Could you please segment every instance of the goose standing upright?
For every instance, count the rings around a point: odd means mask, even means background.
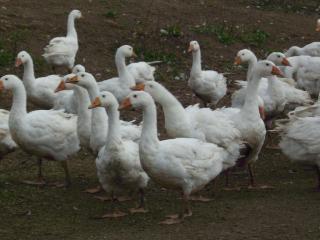
[[[281,75],[280,71],[272,62],[264,60],[266,61],[260,61],[255,64],[252,70],[250,78],[248,82],[245,99],[244,105],[240,109],[236,108],[229,108],[221,109],[227,114],[237,127],[241,134],[242,139],[248,144],[251,149],[249,155],[245,160],[243,164],[247,164],[250,177],[250,187],[256,186],[255,185],[253,170],[252,166],[257,160],[265,139],[266,131],[264,123],[260,116],[258,109],[258,92],[260,80],[263,77],[268,77],[271,75]]]
[[[128,70],[125,60],[127,57],[131,57],[135,55],[135,54],[132,47],[128,45],[124,45],[120,47],[119,47],[116,52],[115,59],[116,64],[118,73],[119,74],[119,78],[115,78],[108,80],[98,82],[98,84],[100,91],[108,91],[112,93],[117,99],[119,102],[123,99],[131,92],[130,88],[134,86],[135,86],[135,80],[133,76]]]
[[[203,71],[201,65],[201,55],[199,43],[196,41],[191,41],[189,47],[188,52],[192,52],[193,58],[192,66],[188,83],[189,86],[197,97],[198,97],[202,100],[205,107],[210,103],[215,105],[225,96],[227,89],[226,78],[220,73],[211,70]]]
[[[43,56],[47,62],[49,64],[53,67],[54,73],[56,67],[59,66],[67,67],[70,73],[74,64],[76,55],[79,47],[78,44],[78,38],[77,33],[75,27],[75,19],[79,19],[83,16],[79,10],[72,10],[69,14],[68,18],[67,27],[67,33],[66,37],[58,37],[51,39],[48,45],[44,48],[44,52]]]
[[[0,90],[11,90],[13,94],[13,102],[9,118],[9,125],[11,134],[13,139],[19,146],[23,150],[28,153],[38,157],[39,170],[38,175],[38,181],[29,183],[38,184],[46,184],[41,172],[42,159],[52,160],[61,162],[64,169],[66,177],[64,186],[68,186],[70,183],[70,178],[67,163],[68,158],[79,151],[79,140],[76,131],[76,125],[77,117],[71,114],[67,114],[61,111],[49,110],[38,110],[27,113],[26,104],[27,98],[25,89],[20,79],[13,75],[6,75],[0,78]]]
[[[113,200],[115,200],[114,196],[136,192],[140,193],[139,205],[137,209],[131,209],[131,213],[140,212],[147,212],[144,208],[144,190],[148,184],[149,178],[142,168],[139,155],[139,145],[134,141],[122,138],[120,133],[119,106],[118,102],[112,94],[104,90],[92,103],[90,108],[105,107],[108,115],[108,137],[105,146],[101,149],[97,158],[96,159],[96,163],[97,173],[100,183],[105,191],[113,195]],[[126,214],[119,211],[114,211],[113,213],[104,215],[103,217],[120,217],[126,215]]]
[[[188,201],[190,194],[200,190],[208,183],[221,173],[230,162],[235,163],[238,149],[231,153],[220,147],[214,144],[203,142],[197,139],[191,138],[179,138],[159,141],[158,137],[156,107],[152,98],[147,92],[140,91],[130,93],[130,94],[121,104],[120,108],[127,108],[131,107],[143,109],[143,122],[142,133],[139,145],[139,149],[141,164],[143,168],[150,178],[163,187],[182,192],[184,205],[180,215],[165,220],[161,223],[168,224],[179,223],[187,216],[191,216],[192,214]]]

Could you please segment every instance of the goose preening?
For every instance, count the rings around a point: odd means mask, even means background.
[[[126,61],[125,60],[126,58],[134,56],[135,54],[132,47],[128,45],[123,45],[117,49],[115,57],[115,61],[119,77],[99,82],[98,83],[98,84],[100,91],[108,91],[112,93],[117,99],[119,101],[120,101],[126,97],[130,92],[130,87],[133,87],[135,84],[135,80],[133,76],[129,71],[126,65]]]
[[[54,71],[56,67],[61,66],[68,68],[68,70],[70,73],[74,65],[75,59],[78,49],[78,38],[77,33],[75,27],[75,20],[80,18],[83,16],[79,10],[72,10],[69,14],[67,24],[67,33],[66,37],[58,37],[51,39],[48,45],[44,48],[44,52],[43,56],[47,62],[47,63],[51,65]]]
[[[263,60],[265,61],[259,61],[255,63],[251,70],[243,106],[240,108],[227,108],[221,109],[227,113],[230,118],[241,133],[241,138],[247,143],[250,148],[250,151],[248,157],[244,159],[242,165],[247,165],[250,176],[250,180],[249,185],[251,187],[255,186],[255,183],[252,166],[258,159],[258,157],[264,143],[266,132],[265,125],[263,121],[260,116],[258,108],[258,91],[260,82],[263,77],[268,77],[272,75],[281,75],[280,69],[275,66],[271,61]],[[260,186],[263,188],[264,186]]]
[[[10,112],[6,110],[2,109],[0,109],[0,159],[9,153],[14,151],[17,147],[16,143],[13,140],[11,136],[8,123],[9,119],[9,116]]]
[[[180,223],[185,217],[193,215],[188,202],[190,194],[200,190],[222,172],[226,166],[234,165],[237,159],[239,149],[234,149],[234,152],[229,152],[215,144],[204,142],[198,139],[192,138],[177,138],[160,141],[158,138],[156,108],[155,104],[152,98],[148,93],[141,91],[131,92],[121,104],[122,109],[131,107],[138,108],[143,110],[143,121],[141,138],[139,142],[139,147],[140,159],[143,170],[148,174],[151,179],[163,187],[181,192],[183,196],[183,205],[182,210],[178,216],[172,216],[161,223],[168,224]]]
[[[100,151],[96,161],[97,174],[101,185],[106,192],[112,194],[114,200],[116,200],[115,196],[126,194],[130,194],[133,192],[139,192],[140,195],[138,208],[129,210],[133,213],[138,212],[147,212],[144,208],[144,190],[148,184],[149,178],[142,168],[139,155],[139,146],[137,142],[123,138],[120,133],[120,122],[119,117],[120,115],[118,109],[119,105],[117,99],[110,93],[104,90],[92,103],[90,108],[105,107],[108,115],[108,133],[107,140],[104,147]],[[101,217],[119,217],[127,215],[119,210],[115,210],[111,213],[106,214]]]
[[[320,57],[320,42],[313,42],[309,44],[308,44],[301,48],[302,47],[294,46],[290,47],[285,53],[286,56],[288,57],[295,56],[306,55],[316,57]],[[318,19],[316,23],[316,31],[319,32],[320,30],[320,19]]]
[[[215,105],[226,95],[227,89],[226,79],[222,74],[212,70],[205,70],[207,71],[202,70],[201,61],[201,57],[200,46],[197,41],[191,41],[189,47],[188,52],[192,52],[193,59],[192,66],[188,83],[189,86],[195,95],[201,99],[204,105],[211,104]]]
[[[71,114],[67,114],[61,111],[51,110],[41,110],[33,111],[28,113],[26,107],[27,98],[25,88],[21,80],[17,77],[13,75],[6,75],[0,78],[0,90],[11,90],[13,94],[13,102],[9,118],[9,126],[12,138],[22,150],[37,157],[39,170],[38,175],[38,180],[35,182],[28,182],[34,184],[46,184],[42,174],[42,160],[44,159],[56,161],[60,162],[64,168],[66,177],[64,186],[68,186],[70,183],[70,178],[67,163],[67,159],[79,151],[79,141],[76,130],[77,117]]]

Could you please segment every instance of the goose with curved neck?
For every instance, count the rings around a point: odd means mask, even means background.
[[[107,121],[108,123],[108,118],[107,114],[105,110],[101,108],[92,109],[91,128],[91,137],[90,144],[94,154],[98,154],[99,150],[104,146],[107,138],[108,126]],[[97,83],[94,77],[89,73],[83,72],[85,73],[77,73],[75,77],[66,79],[66,82],[69,83],[77,84],[82,87],[86,89],[89,94],[91,102],[100,94]],[[120,131],[122,136],[127,139],[138,140],[141,132],[140,127],[136,126],[129,122],[121,121],[121,126]]]
[[[120,115],[118,109],[119,105],[115,97],[110,92],[103,91],[92,103],[90,108],[105,107],[108,115],[108,135],[106,143],[99,153],[96,162],[97,171],[100,183],[106,192],[117,196],[119,194],[129,194],[133,192],[140,192],[139,208],[130,210],[133,212],[145,212],[144,207],[144,190],[148,184],[149,178],[142,168],[139,156],[139,144],[131,140],[124,139],[121,135],[121,125],[119,117]],[[114,212],[106,216],[114,217],[118,216],[120,212]],[[120,182],[119,179],[123,179]]]
[[[48,64],[52,65],[54,71],[55,71],[55,67],[60,66],[67,67],[70,73],[74,64],[76,55],[79,47],[78,44],[78,38],[77,33],[75,27],[75,19],[79,19],[83,16],[79,10],[72,10],[68,16],[67,27],[67,33],[66,37],[57,37],[52,39],[49,43],[44,49],[44,53],[42,56],[44,57]]]
[[[18,67],[22,64],[24,68],[23,79],[23,84],[24,84],[29,98],[31,102],[40,107],[48,109],[54,107],[54,103],[55,101],[56,95],[54,91],[60,82],[60,77],[57,75],[51,75],[44,77],[39,78],[35,78],[33,61],[30,55],[26,51],[22,51],[18,53],[15,66]]]
[[[127,95],[131,92],[130,87],[133,87],[135,84],[135,80],[134,78],[128,70],[125,60],[127,57],[131,57],[135,55],[135,54],[132,47],[128,45],[123,45],[117,49],[115,56],[115,61],[119,77],[117,78],[112,78],[112,79],[99,82],[98,84],[100,91],[108,91],[112,93],[117,99],[119,101],[123,100]]]
[[[248,156],[245,160],[245,164],[247,164],[250,176],[250,181],[249,183],[252,188],[255,184],[252,166],[257,160],[265,139],[266,131],[264,123],[261,118],[258,109],[258,90],[260,81],[262,77],[268,77],[272,75],[280,75],[281,73],[279,69],[271,62],[266,60],[264,61],[260,61],[255,64],[252,71],[251,77],[248,82],[248,86],[247,86],[244,105],[240,109],[234,108],[228,108],[224,110],[229,116],[232,121],[234,121],[235,125],[240,132],[242,140],[246,142],[250,147],[250,152]]]
[[[152,98],[148,93],[141,91],[131,93],[121,104],[121,108],[128,108],[131,106],[135,108],[139,108],[143,110],[143,124],[141,138],[139,145],[140,158],[142,166],[151,179],[152,179],[163,187],[182,192],[185,205],[182,209],[179,219],[168,219],[161,223],[167,224],[178,223],[186,216],[191,216],[191,210],[188,204],[188,200],[191,193],[198,191],[202,188],[224,170],[224,163],[231,161],[235,164],[236,158],[233,156],[237,153],[232,154],[214,144],[205,142],[192,138],[179,138],[159,141],[158,136],[156,110],[155,104]]]
[[[161,105],[165,116],[165,128],[170,137],[177,137],[196,138],[208,142],[214,143],[227,149],[239,148],[240,140],[240,133],[233,124],[234,123],[227,118],[220,110],[214,111],[208,108],[199,108],[199,105],[190,106],[185,109],[179,101],[163,86],[157,82],[146,82],[138,84],[132,89],[137,90],[143,90],[151,95],[155,101]]]
[[[89,98],[87,90],[79,86],[72,84],[68,84],[64,82],[68,79],[68,78],[73,76],[75,74],[70,74],[65,76],[64,76],[56,90],[56,92],[58,92],[66,90],[71,90],[72,92],[72,96],[77,104],[77,116],[78,114],[77,123],[77,133],[79,137],[80,143],[81,146],[90,149],[91,124],[91,110],[87,109],[90,103],[90,98]]]
[[[214,105],[218,103],[221,98],[226,94],[227,87],[226,86],[226,80],[223,74],[211,70],[203,71],[201,67],[201,58],[200,47],[197,41],[191,41],[189,47],[188,51],[192,53],[193,59],[192,66],[190,74],[190,77],[188,81],[189,86],[197,97],[199,97],[203,102],[205,106],[210,103],[214,104]]]
[[[19,146],[25,151],[30,154],[37,156],[39,160],[39,171],[38,175],[40,183],[45,183],[42,177],[41,164],[42,159],[44,158],[61,162],[65,170],[66,176],[66,180],[65,184],[69,185],[70,181],[66,160],[72,155],[79,151],[79,140],[76,131],[76,125],[77,117],[70,114],[66,114],[60,111],[48,110],[40,110],[27,113],[26,106],[26,91],[20,79],[13,75],[5,75],[0,80],[0,89],[7,89],[12,91],[13,95],[13,102],[9,119],[9,125],[12,137]]]

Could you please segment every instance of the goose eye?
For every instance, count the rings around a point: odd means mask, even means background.
[[[279,58],[282,56],[278,55],[278,59]]]
[[[132,96],[135,98],[137,98],[137,95],[135,94]]]
[[[81,77],[85,77],[85,75],[83,74],[81,74]]]
[[[271,64],[267,63],[266,62],[266,66],[269,66]]]
[[[8,78],[5,78],[6,81],[8,81]]]
[[[24,57],[24,55],[21,56]]]
[[[240,55],[244,56],[246,54],[243,53]]]
[[[107,95],[102,95],[103,98],[107,97],[105,96]]]
[[[149,85],[151,89],[152,87],[153,89],[153,85]]]

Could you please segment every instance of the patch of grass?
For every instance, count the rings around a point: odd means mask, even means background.
[[[216,36],[219,42],[224,44],[226,45],[230,45],[234,43],[239,42],[245,43],[250,45],[258,47],[263,45],[267,40],[269,36],[270,35],[266,32],[260,29],[256,29],[248,31],[246,30],[241,30],[241,28],[236,28],[227,26],[224,24],[219,24],[215,25],[202,25],[191,28],[191,31],[202,34],[212,34]]]
[[[225,25],[208,25],[204,24],[206,25],[202,25],[191,28],[191,31],[202,34],[215,34],[219,41],[220,42],[226,45],[229,45],[235,42],[236,42],[236,36],[237,38],[235,31],[233,27],[229,27]]]
[[[176,58],[175,54],[171,53],[168,53],[159,51],[155,51],[147,49],[141,47],[137,47],[136,46],[135,51],[144,61],[162,61],[168,64],[173,64],[176,62]]]
[[[177,37],[175,38],[182,36],[182,32],[180,27],[176,25],[172,25],[174,26],[169,26],[163,29],[162,28],[160,32],[161,36]]]
[[[105,13],[104,14],[105,17],[110,18],[115,18],[117,15],[118,14],[117,11],[111,9],[109,10]]]
[[[15,60],[15,56],[14,52],[11,51],[6,49],[5,46],[4,42],[1,39],[0,42],[0,67],[6,67],[13,64],[14,58]]]
[[[260,29],[257,29],[250,32],[244,32],[241,36],[241,40],[242,42],[250,45],[253,46],[259,47],[263,45],[267,40],[270,35],[266,32]]]

